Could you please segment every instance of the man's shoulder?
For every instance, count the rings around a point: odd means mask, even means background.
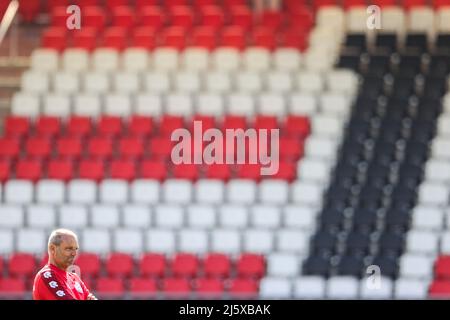
[[[54,276],[54,272],[52,270],[49,265],[45,265],[37,272],[36,277],[38,277],[48,279]]]

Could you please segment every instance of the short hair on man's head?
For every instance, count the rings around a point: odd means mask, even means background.
[[[68,229],[66,229],[60,228],[53,231],[52,232],[49,237],[48,244],[49,247],[51,243],[52,244],[58,246],[61,244],[64,236],[72,236],[76,239],[77,239],[77,235],[72,231]]]

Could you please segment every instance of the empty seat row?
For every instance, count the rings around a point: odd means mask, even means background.
[[[188,228],[209,230],[220,227],[232,229],[259,228],[274,230],[281,230],[281,228],[296,228],[299,233],[304,233],[315,224],[315,217],[317,209],[298,205],[286,205],[282,207],[271,205],[255,205],[249,206],[224,204],[219,206],[191,204],[185,208],[175,205],[136,205],[132,204],[120,206],[102,204],[87,206],[66,204],[58,206],[38,204],[25,206],[13,205],[0,205],[1,215],[0,227],[7,229],[19,229],[24,227],[47,230],[62,225],[66,227],[79,229],[91,226],[95,228],[109,228],[142,229],[155,227],[179,229]]]
[[[194,200],[205,203],[218,203],[225,202],[251,204],[257,202],[279,204],[290,202],[303,203],[308,205],[320,203],[321,199],[321,185],[311,182],[298,181],[291,185],[284,181],[262,181],[259,185],[254,181],[246,179],[233,179],[228,184],[215,180],[202,180],[194,184],[188,180],[178,179],[170,179],[161,185],[157,180],[136,180],[129,184],[123,180],[105,180],[98,185],[95,181],[79,179],[73,179],[66,186],[63,181],[51,180],[40,180],[35,186],[31,181],[19,180],[8,180],[3,187],[3,201],[10,204],[45,203],[61,204],[67,201],[72,203],[87,204],[98,202],[116,204],[130,201],[134,203],[154,203],[161,201],[170,203],[187,204]]]
[[[256,97],[247,93],[231,92],[224,97],[219,93],[199,93],[192,97],[185,93],[170,93],[166,94],[153,92],[139,93],[133,98],[126,94],[118,94],[80,93],[71,98],[69,94],[63,93],[48,93],[42,96],[38,94],[26,92],[19,92],[14,95],[12,102],[12,114],[17,116],[36,117],[42,115],[57,117],[67,117],[71,115],[94,117],[98,117],[103,114],[111,116],[127,117],[133,114],[145,116],[159,116],[163,114],[188,117],[197,114],[212,116],[221,116],[225,114],[232,114],[250,117],[258,113],[262,115],[283,117],[287,114],[298,115],[310,115],[322,109],[326,115],[334,117],[344,116],[349,112],[349,97],[338,93],[324,92],[319,99],[315,96],[322,90],[311,82],[308,88],[302,92],[284,95],[274,93],[264,93]]]
[[[93,228],[73,229],[80,234],[80,244],[85,251],[102,254],[114,251],[129,253],[141,253],[145,251],[164,253],[186,252],[196,254],[215,252],[227,254],[234,254],[246,251],[259,254],[268,254],[274,252],[283,252],[299,254],[306,254],[308,250],[308,237],[306,233],[293,229],[288,229],[275,233],[271,230],[266,228],[237,230],[238,229],[215,229],[212,233],[206,230],[187,228],[178,230],[159,227],[145,230],[131,229],[117,229],[113,233],[104,228]],[[4,253],[11,253],[17,251],[36,254],[44,252],[47,246],[46,232],[41,229],[34,229],[25,228],[15,231],[3,230],[0,235],[3,241],[0,250]],[[168,216],[166,220],[172,217]]]

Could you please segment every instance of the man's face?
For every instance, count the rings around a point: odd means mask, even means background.
[[[63,236],[61,244],[58,246],[53,246],[52,244],[51,253],[53,256],[55,262],[60,268],[67,269],[71,265],[72,265],[74,261],[77,254],[78,248],[78,243],[75,237],[68,235]]]

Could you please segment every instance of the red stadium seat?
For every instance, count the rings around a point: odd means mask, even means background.
[[[243,179],[249,179],[253,180],[258,181],[261,179],[261,165],[259,164],[253,164],[245,163],[247,164],[238,165],[237,168],[237,177]],[[248,153],[245,155],[248,156]]]
[[[159,0],[135,0],[135,7],[137,11],[141,11],[144,8],[148,6],[156,6],[159,4]]]
[[[72,47],[84,49],[89,51],[95,49],[95,48],[97,44],[97,30],[93,27],[85,27],[79,30],[73,31]]]
[[[68,159],[54,159],[50,160],[47,166],[47,177],[50,179],[62,180],[67,181],[73,178],[73,174],[74,166],[72,161]]]
[[[222,180],[227,181],[231,178],[231,171],[230,166],[224,163],[222,164],[215,164],[207,165],[205,166],[206,174],[206,178],[211,179],[218,179]]]
[[[279,29],[283,23],[283,13],[279,11],[267,10],[263,12],[262,13],[258,20],[258,23],[262,26],[274,31]]]
[[[263,177],[265,178],[269,178],[285,180],[291,182],[295,179],[297,170],[296,167],[296,162],[285,161],[281,161],[279,164],[278,172],[276,174],[272,175],[267,175]]]
[[[99,160],[92,160],[86,159],[79,162],[79,178],[83,179],[87,179],[94,180],[98,181],[104,178],[105,169],[104,164],[104,162]]]
[[[298,138],[287,138],[283,137],[279,139],[279,146],[280,158],[286,160],[295,160],[295,161],[302,157],[304,153],[303,146],[303,141]]]
[[[199,262],[196,256],[192,254],[179,253],[173,258],[172,265],[171,269],[174,276],[185,277],[193,277],[197,275],[199,270]]]
[[[121,134],[123,130],[122,124],[122,120],[120,117],[112,116],[102,116],[99,120],[97,124],[97,134],[101,136],[108,137],[112,137]]]
[[[167,171],[165,163],[165,161],[157,160],[143,160],[140,166],[140,177],[144,179],[154,179],[162,181],[167,177]]]
[[[130,286],[129,291],[130,295],[134,298],[149,298],[153,297],[157,294],[158,290],[157,283],[155,279],[141,278],[132,278],[130,281]]]
[[[92,126],[91,119],[88,117],[72,116],[69,120],[66,128],[67,134],[78,137],[81,137],[90,134],[92,131]]]
[[[36,271],[36,261],[33,255],[25,253],[13,253],[10,257],[8,263],[8,271],[10,276],[17,277],[29,277],[33,276]]]
[[[255,29],[254,29],[251,35],[251,42],[252,46],[261,47],[265,48],[269,50],[273,50],[276,46],[277,45],[276,40],[276,34],[271,30],[265,27],[259,27]]]
[[[125,292],[123,280],[119,278],[112,278],[102,277],[97,279],[96,284],[96,289],[95,291],[99,297],[106,299],[113,299],[117,298],[122,297]]]
[[[37,264],[38,269],[40,269],[44,267],[48,262],[49,258],[47,251],[46,253],[42,255],[41,259],[38,262],[38,266]]]
[[[450,280],[450,256],[440,256],[436,262],[435,267],[435,275],[437,279],[442,280]]]
[[[10,160],[15,158],[19,156],[20,150],[20,144],[18,140],[17,139],[7,138],[0,138],[0,158],[4,158],[6,160]]]
[[[153,27],[138,27],[133,29],[132,40],[132,47],[144,48],[145,49],[150,50],[154,49],[157,44],[157,30]]]
[[[62,137],[57,140],[56,145],[57,153],[60,157],[72,159],[73,158],[78,158],[81,156],[82,148],[82,143],[81,139],[77,137],[70,138],[64,137]]]
[[[403,0],[403,5],[405,9],[409,10],[415,7],[419,7],[428,6],[428,1],[422,0]]]
[[[121,159],[117,160],[113,160],[111,163],[110,168],[110,177],[113,179],[121,179],[130,181],[136,178],[136,164],[134,160],[128,159]]]
[[[162,159],[166,159],[170,157],[174,143],[167,137],[156,137],[151,139],[149,147],[150,147],[150,156],[154,159],[158,160]]]
[[[153,29],[158,30],[162,28],[166,23],[167,18],[164,11],[159,7],[157,6],[144,6],[140,12],[139,17],[139,25],[148,27],[152,27]]]
[[[61,27],[66,28],[67,24],[67,21],[71,14],[71,12],[67,13],[67,5],[63,6],[53,7],[53,9],[51,9],[51,17],[50,15],[51,22],[51,26],[57,27]]]
[[[199,297],[206,298],[218,298],[222,296],[224,292],[224,288],[223,281],[218,279],[201,278],[196,280],[196,292]]]
[[[136,116],[136,115],[131,117],[129,122],[128,125],[128,132],[133,135],[140,136],[147,136],[152,134],[153,130],[153,119],[150,117],[140,116]]]
[[[212,5],[214,6],[204,6],[199,10],[200,12],[200,25],[209,27],[210,28],[215,31],[218,31],[224,25],[225,19],[223,11],[220,7],[216,6]]]
[[[202,133],[207,130],[209,129],[216,128],[215,119],[214,117],[210,116],[199,115],[195,115],[192,120],[190,126],[191,133],[194,128],[194,122],[200,122],[201,124],[202,129]]]
[[[108,275],[112,277],[130,277],[134,272],[134,262],[132,256],[128,254],[122,253],[110,253],[106,259],[105,264],[106,270]]]
[[[5,278],[1,279],[0,277],[0,297],[5,298],[11,298],[22,299],[26,293],[26,289],[25,280],[21,278]]]
[[[3,275],[4,269],[5,268],[4,265],[4,261],[3,257],[0,256],[0,275]]]
[[[244,116],[239,116],[227,115],[223,118],[222,127],[222,131],[224,131],[227,129],[241,129],[245,130],[247,128],[247,124],[246,119]]]
[[[16,169],[16,179],[21,179],[30,180],[34,182],[41,178],[43,175],[42,167],[42,163],[40,160],[36,159],[21,159],[17,162]]]
[[[204,49],[212,50],[216,47],[217,43],[216,34],[213,28],[209,27],[197,27],[193,29],[191,36],[191,45],[197,47],[206,48]]]
[[[178,26],[175,26],[171,27],[167,27],[167,28],[163,30],[161,39],[160,41],[162,46],[176,48],[174,49],[180,50],[184,49],[185,45],[186,34],[187,30],[182,27]]]
[[[219,254],[211,253],[206,256],[203,262],[204,272],[207,277],[220,277],[225,278],[229,277],[231,268],[231,263],[228,257],[223,254]]]
[[[169,9],[173,7],[180,6],[186,6],[188,5],[188,1],[186,0],[165,0],[163,4]]]
[[[439,9],[443,7],[450,7],[450,2],[447,0],[434,0],[433,3],[434,8]]]
[[[91,157],[96,158],[102,159],[109,158],[112,156],[113,150],[113,143],[111,138],[94,136],[90,138],[88,142],[87,147],[88,152]]]
[[[305,138],[309,135],[310,131],[310,123],[308,118],[307,117],[299,116],[292,116],[292,115],[287,117],[286,122],[284,128],[284,132],[295,137]]]
[[[132,9],[130,7],[126,6],[117,6],[112,8],[112,25],[128,29],[132,28],[135,24],[136,22],[135,20],[136,16]]]
[[[231,282],[229,289],[229,293],[232,298],[251,298],[256,296],[258,292],[258,285],[256,281],[251,279],[241,279],[237,278],[239,279],[233,279]]]
[[[163,277],[166,271],[166,259],[163,254],[147,253],[141,256],[139,263],[139,267],[140,275],[144,277]]]
[[[60,133],[61,131],[61,122],[59,118],[57,117],[41,116],[37,121],[35,127],[36,125],[36,133],[41,136],[54,136]]]
[[[161,119],[161,120],[159,128],[160,135],[166,136],[170,137],[173,131],[180,128],[184,128],[184,121],[183,117],[179,116],[164,115]]]
[[[18,11],[22,18],[25,22],[30,22],[34,20],[36,20],[35,19],[39,13],[40,9],[40,4],[41,6],[40,0],[29,0],[25,1],[21,1]]]
[[[331,6],[336,5],[336,0],[314,0],[313,3],[313,7],[316,11],[317,10],[322,7]]]
[[[0,183],[3,183],[10,178],[11,172],[11,165],[10,161],[0,159]],[[1,149],[1,145],[0,147]]]
[[[279,41],[279,45],[282,47],[297,49],[297,50],[304,51],[307,47],[308,42],[306,33],[300,32],[296,29],[302,29],[306,27],[304,26],[297,26],[285,31],[281,32]]]
[[[96,277],[100,274],[102,263],[98,255],[93,253],[83,252],[85,253],[80,253],[77,257],[75,263],[80,267],[81,275],[83,279],[87,276],[88,277]]]
[[[142,157],[144,153],[144,145],[142,139],[139,137],[131,136],[129,137],[123,137],[118,140],[118,147],[120,156],[124,158],[129,158],[133,159]]]
[[[194,14],[189,6],[174,6],[169,10],[170,20],[171,26],[175,26],[174,27],[178,26],[183,28],[184,29],[190,29],[195,23],[195,19]]]
[[[12,116],[10,116],[5,119],[4,125],[5,127],[4,131],[6,136],[9,137],[21,137],[29,133],[31,127],[30,123],[28,119],[24,117]]]
[[[276,117],[274,116],[256,116],[253,127],[257,130],[266,129],[266,130],[279,129],[278,121]]]
[[[50,27],[45,30],[42,35],[41,46],[45,48],[55,49],[56,50],[61,51],[68,46],[66,35],[66,29],[62,27]]]
[[[77,4],[83,9],[86,7],[92,7],[99,6],[100,4],[100,0],[79,0]]]
[[[105,48],[110,48],[118,50],[123,50],[127,45],[127,30],[122,27],[109,27],[104,31],[102,44],[101,46]]]
[[[105,13],[101,7],[97,6],[88,6],[84,8],[83,7],[82,14],[83,26],[87,27],[91,27],[95,29],[100,30],[104,28],[106,24],[106,17]]]
[[[218,5],[217,0],[193,0],[193,4],[195,7],[200,9],[204,7]]]
[[[236,265],[237,271],[237,275],[240,277],[261,278],[265,273],[265,264],[264,257],[260,255],[254,254],[242,254],[239,258]]]
[[[25,151],[28,157],[35,158],[33,157],[41,158],[45,158],[49,156],[51,151],[51,148],[50,139],[46,138],[36,138],[32,137],[27,140],[25,146]]]
[[[165,278],[162,282],[162,291],[166,298],[184,298],[188,296],[191,291],[190,284],[188,280],[184,278]]]
[[[47,0],[46,2],[48,10],[49,9],[50,9],[58,7],[67,7],[69,5],[69,1],[67,0]]]
[[[130,4],[130,0],[108,0],[108,6],[109,6],[114,9],[118,7],[122,7],[127,6]],[[132,1],[133,3],[135,2],[133,1]]]
[[[431,285],[429,291],[429,296],[432,298],[440,298],[449,299],[450,297],[450,281],[446,280],[442,281],[436,280]]]
[[[194,181],[198,179],[200,174],[199,171],[199,165],[191,163],[192,164],[182,164],[174,165],[173,168],[173,177],[179,179],[185,179],[189,180]],[[193,158],[194,157],[191,157],[191,162]]]
[[[225,7],[231,9],[229,8],[233,8],[237,6],[246,6],[247,2],[248,1],[242,0],[223,0],[223,2],[222,2]]]
[[[366,1],[364,0],[344,0],[343,3],[343,7],[347,10],[351,8],[360,7],[367,7]]]
[[[245,34],[244,29],[243,29],[239,26],[229,26],[231,27],[226,27],[222,29],[221,42],[221,46],[235,48],[241,50],[245,47],[247,43]]]
[[[230,13],[231,25],[237,26],[245,30],[248,30],[253,24],[253,15],[251,11],[248,7],[244,5],[239,5],[241,6],[234,6],[230,9]]]

